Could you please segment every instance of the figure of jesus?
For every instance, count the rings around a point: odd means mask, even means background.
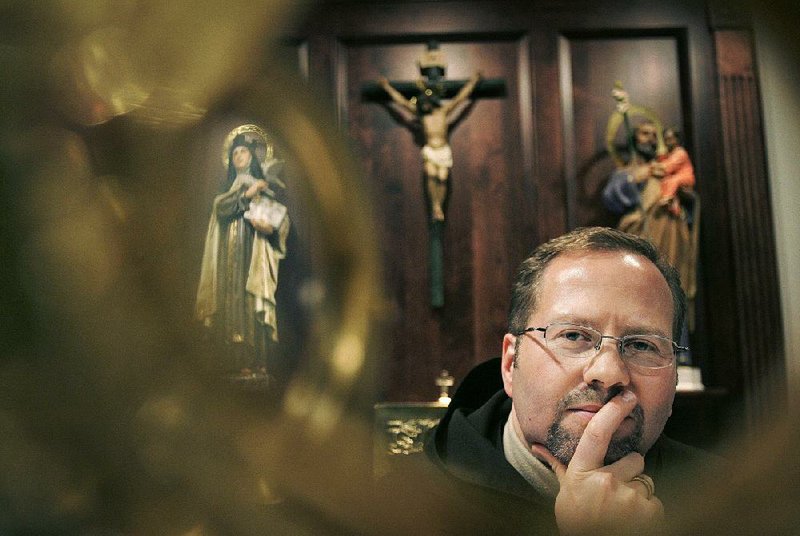
[[[448,134],[449,126],[459,114],[455,112],[470,96],[482,76],[477,71],[450,101],[443,103],[430,82],[439,80],[444,71],[444,65],[440,51],[436,49],[427,51],[420,61],[420,71],[429,78],[427,82],[420,80],[418,85],[423,89],[419,96],[407,99],[385,78],[380,79],[379,83],[397,105],[413,114],[414,120],[421,125],[425,141],[422,151],[426,183],[430,201],[431,217],[433,221],[444,221],[445,217],[443,206],[447,195],[449,173],[453,163],[452,151],[448,142]]]
[[[681,145],[678,131],[674,128],[666,128],[663,135],[668,152],[658,157],[657,163],[652,164],[652,173],[655,177],[660,178],[661,194],[660,204],[668,206],[669,211],[676,216],[681,216],[681,207],[678,194],[679,190],[692,192],[696,181],[692,163],[687,152]]]

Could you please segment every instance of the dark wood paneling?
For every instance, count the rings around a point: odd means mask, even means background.
[[[504,331],[511,275],[520,258],[512,244],[515,213],[508,209],[520,195],[523,175],[518,86],[520,38],[460,35],[458,40],[448,42],[447,35],[439,37],[448,61],[447,78],[466,79],[477,69],[487,78],[502,78],[510,89],[506,97],[475,100],[451,128],[450,141],[455,156],[450,181],[450,191],[444,235],[445,277],[445,306],[441,311],[430,307],[428,260],[428,217],[418,136],[384,105],[362,101],[361,86],[384,75],[393,80],[415,80],[419,75],[416,63],[425,42],[410,43],[405,39],[356,40],[342,43],[347,79],[347,127],[371,184],[381,225],[379,232],[386,264],[386,279],[398,312],[394,352],[385,397],[397,400],[429,400],[436,394],[433,381],[443,367],[461,378],[472,365],[499,353],[499,341]]]
[[[530,232],[523,235],[529,250],[541,243],[563,233],[569,229],[567,213],[568,201],[567,184],[564,178],[565,160],[561,89],[559,82],[559,43],[560,35],[557,30],[548,25],[537,26],[532,37],[533,51],[531,69],[534,89],[533,114],[534,173],[531,181],[534,194],[530,207],[535,219]]]
[[[532,247],[579,224],[614,224],[616,218],[604,212],[597,193],[611,168],[604,160],[603,129],[614,105],[609,93],[614,80],[621,78],[635,102],[654,109],[665,123],[681,126],[696,170],[703,205],[696,335],[691,343],[701,357],[705,383],[728,393],[725,404],[734,408],[746,393],[759,408],[772,403],[761,373],[767,369],[782,379],[779,317],[772,230],[757,93],[752,70],[718,77],[738,36],[717,34],[705,3],[690,1],[557,0],[533,2],[443,1],[399,2],[336,1],[315,10],[300,41],[308,45],[310,82],[328,88],[369,179],[386,266],[387,293],[397,315],[390,333],[394,350],[386,359],[383,400],[433,400],[433,380],[441,368],[448,368],[458,381],[472,364],[497,354],[504,327],[509,287],[516,265]],[[451,134],[455,160],[445,240],[446,306],[439,312],[428,305],[427,226],[419,148],[412,134],[378,104],[360,101],[360,85],[384,75],[392,79],[412,79],[417,75],[415,61],[425,42],[432,38],[440,40],[451,61],[448,78],[465,78],[478,68],[488,77],[506,79],[507,97],[476,102]]]
[[[754,70],[752,41],[749,32],[738,30],[722,30],[715,33],[725,167],[731,216],[730,231],[732,236],[734,271],[738,275],[735,294],[737,315],[740,327],[736,335],[745,385],[747,418],[753,424],[758,424],[775,413],[775,408],[785,404],[785,369],[775,261],[775,247],[759,103],[758,87]]]

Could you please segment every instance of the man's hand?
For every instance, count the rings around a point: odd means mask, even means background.
[[[651,168],[649,164],[645,164],[641,165],[637,165],[633,167],[632,172],[633,178],[633,182],[637,183],[641,183],[645,181],[651,177]]]
[[[604,405],[588,423],[567,468],[542,445],[533,444],[532,453],[550,465],[561,483],[555,506],[556,519],[562,536],[585,534],[591,530],[599,533],[646,534],[656,532],[663,523],[663,505],[656,496],[648,498],[649,491],[645,485],[632,479],[643,472],[644,460],[640,454],[632,453],[605,467],[604,459],[613,434],[636,405],[636,396],[631,392],[625,391]]]
[[[657,162],[655,162],[650,165],[650,169],[651,175],[657,178],[663,178],[666,174],[666,169],[664,165]]]

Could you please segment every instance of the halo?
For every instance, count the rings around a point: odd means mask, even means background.
[[[617,132],[624,119],[624,113],[615,110],[609,118],[606,130],[606,148],[618,167],[624,167],[626,164],[625,160],[620,156],[614,144]],[[666,153],[666,147],[663,140],[663,129],[661,121],[653,111],[645,107],[630,105],[627,112],[629,117],[643,117],[653,123],[656,127],[657,146],[656,150],[658,155]]]
[[[229,167],[229,158],[230,148],[236,136],[240,134],[249,134],[259,145],[263,146],[265,151],[263,155],[257,155],[263,164],[265,160],[273,157],[273,145],[268,140],[269,138],[266,132],[260,127],[254,124],[245,124],[237,127],[230,131],[226,137],[222,149],[222,162],[225,169]]]

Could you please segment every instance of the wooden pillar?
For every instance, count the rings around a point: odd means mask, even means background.
[[[745,12],[732,10],[729,5],[724,9],[712,11],[712,23],[715,48],[721,136],[723,176],[729,208],[729,225],[735,293],[734,297],[738,344],[745,402],[745,418],[751,430],[778,414],[782,414],[786,403],[786,374],[775,249],[775,240],[766,163],[759,90],[755,65],[755,54],[752,35],[741,15]]]

